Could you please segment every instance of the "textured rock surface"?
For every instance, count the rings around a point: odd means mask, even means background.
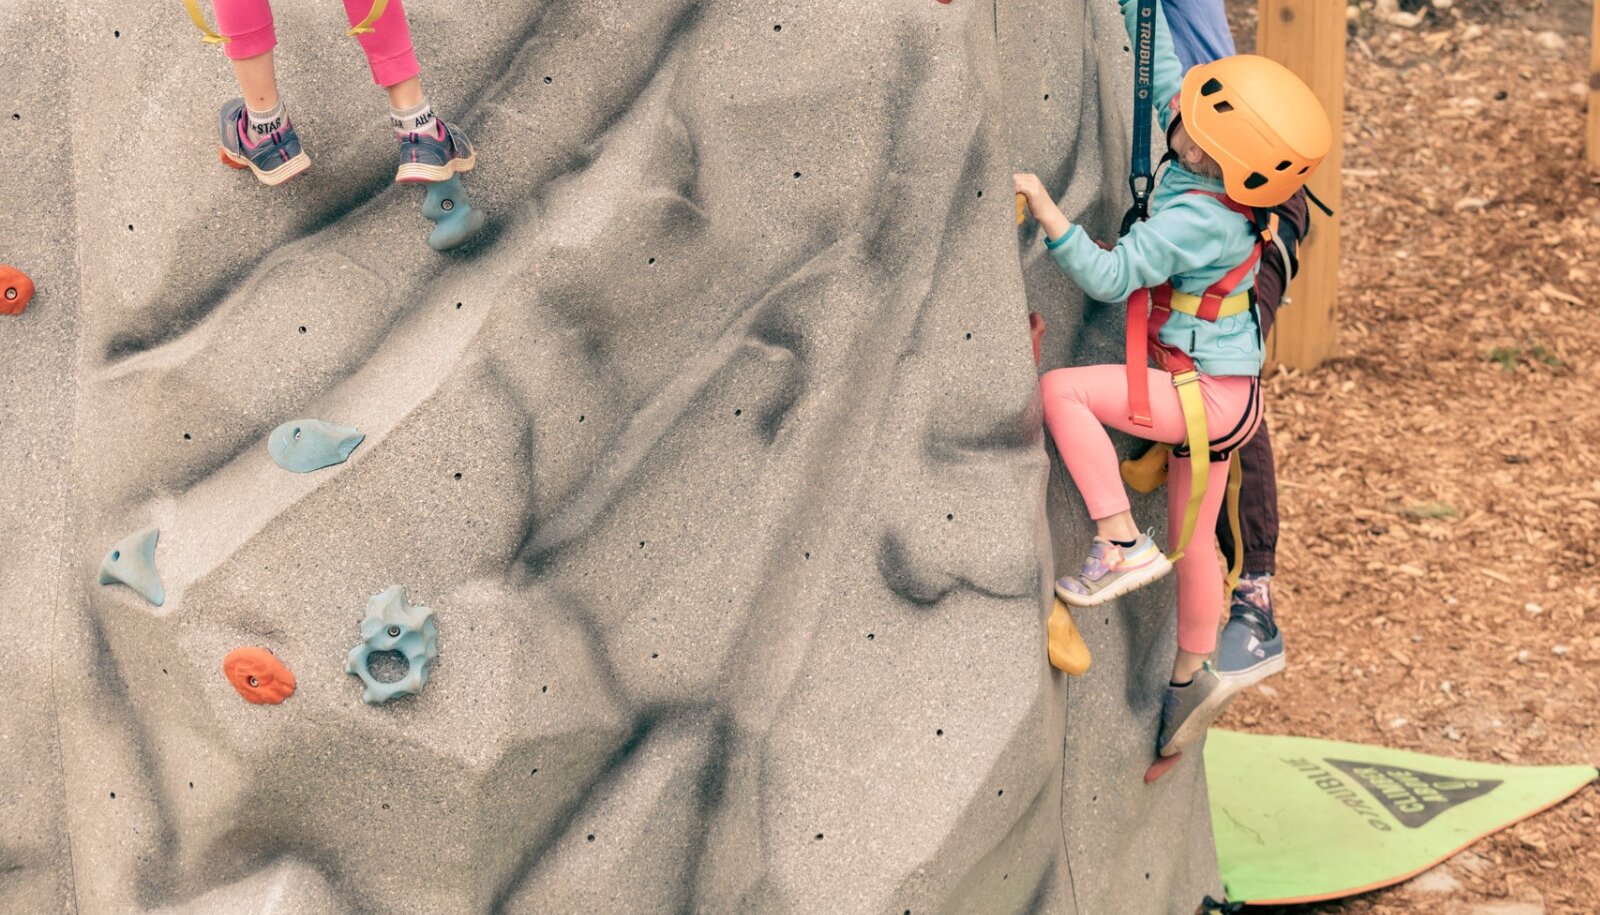
[[[278,0],[281,84],[316,166],[276,191],[215,164],[212,112],[232,91],[221,53],[199,43],[177,3],[0,2],[0,156],[15,167],[0,175],[0,258],[29,271],[41,289],[28,313],[0,327],[0,446],[7,458],[0,536],[0,910],[20,912],[1190,912],[1216,881],[1200,768],[1188,762],[1152,789],[1141,784],[1172,636],[1169,589],[1080,621],[1097,657],[1090,677],[1069,683],[1046,666],[1043,629],[1052,564],[1085,548],[1082,509],[1042,444],[1026,317],[1030,304],[1050,320],[1046,364],[1114,356],[1119,330],[1110,311],[1085,309],[1031,239],[1012,230],[1011,170],[1039,170],[1077,217],[1106,232],[1121,209],[1129,60],[1110,0],[764,2],[411,0],[434,104],[468,128],[484,154],[467,188],[493,220],[483,239],[447,256],[428,251],[419,189],[396,188],[383,106],[331,0]],[[437,614],[440,656],[422,696],[371,708],[342,668],[369,596],[396,582]],[[349,462],[302,477],[274,466],[264,444],[274,426],[296,416],[335,416],[368,434]],[[94,581],[106,543],[159,525],[163,607]],[[243,703],[220,673],[220,658],[239,645],[267,646],[297,674],[298,691],[279,707]],[[107,138],[140,120],[148,146]]]

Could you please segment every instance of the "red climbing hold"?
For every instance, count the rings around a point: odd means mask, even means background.
[[[1039,313],[1030,311],[1029,318],[1030,332],[1032,340],[1033,359],[1036,365],[1040,364],[1042,351],[1042,343],[1046,329],[1045,321]]]
[[[17,315],[23,312],[34,292],[34,283],[28,275],[17,269],[0,263],[0,315]]]
[[[1183,757],[1183,753],[1181,752],[1172,756],[1159,759],[1148,768],[1144,778],[1144,784],[1152,784],[1169,772]]]
[[[223,662],[223,670],[228,680],[246,701],[256,704],[279,704],[295,691],[296,681],[291,671],[268,650],[257,647],[242,647],[229,652]]]

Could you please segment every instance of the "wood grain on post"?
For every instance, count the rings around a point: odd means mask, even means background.
[[[1591,61],[1588,79],[1588,123],[1586,147],[1588,165],[1594,175],[1600,179],[1600,0],[1594,0],[1591,33]]]
[[[1338,213],[1340,209],[1346,38],[1346,0],[1259,0],[1258,53],[1280,62],[1305,80],[1323,103],[1332,121],[1334,142],[1333,150],[1309,182],[1312,191]],[[1340,239],[1339,218],[1327,218],[1313,208],[1314,227],[1307,243],[1301,247],[1301,271],[1289,291],[1294,303],[1280,311],[1269,343],[1272,360],[1297,369],[1312,369],[1333,353],[1336,328]]]

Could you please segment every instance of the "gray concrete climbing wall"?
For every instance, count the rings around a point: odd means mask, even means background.
[[[1170,587],[1082,620],[1097,666],[1072,682],[1047,667],[1042,626],[1053,567],[1086,547],[1085,516],[1043,442],[1025,319],[1030,306],[1048,317],[1047,364],[1116,356],[1116,314],[1084,304],[1012,220],[1011,171],[1039,170],[1073,213],[1105,235],[1122,207],[1129,55],[1112,0],[883,0],[796,4],[769,0],[414,0],[408,5],[435,106],[467,127],[483,153],[467,187],[493,223],[478,243],[448,256],[427,250],[418,188],[396,188],[384,106],[332,0],[277,0],[282,90],[315,163],[310,174],[274,191],[216,163],[213,112],[233,91],[220,51],[199,43],[178,2],[0,2],[0,259],[31,272],[41,292],[22,318],[0,318],[0,607],[0,911],[24,913],[471,912],[1188,913],[1216,885],[1201,769],[1192,759],[1153,789],[1141,784],[1173,633]],[[440,656],[421,696],[371,707],[343,666],[369,596],[397,583],[437,614]],[[368,436],[349,462],[307,476],[288,475],[266,456],[269,430],[299,416],[356,425]],[[242,645],[267,646],[296,673],[299,691],[281,706],[246,705],[221,675],[221,657]],[[157,524],[164,606],[94,579],[110,543]]]

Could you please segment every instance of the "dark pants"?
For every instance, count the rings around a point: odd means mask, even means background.
[[[1240,498],[1241,532],[1244,550],[1244,573],[1249,574],[1273,574],[1276,570],[1275,559],[1279,528],[1278,500],[1273,456],[1267,422],[1264,415],[1257,433],[1235,455],[1241,466],[1242,487]],[[1269,245],[1264,253],[1256,280],[1256,300],[1263,336],[1270,332],[1286,289],[1290,271],[1277,247]],[[1302,192],[1288,203],[1281,232],[1293,232],[1295,238],[1304,238],[1309,221],[1306,198]],[[1224,556],[1233,556],[1233,540],[1226,511],[1218,517],[1217,541]]]

